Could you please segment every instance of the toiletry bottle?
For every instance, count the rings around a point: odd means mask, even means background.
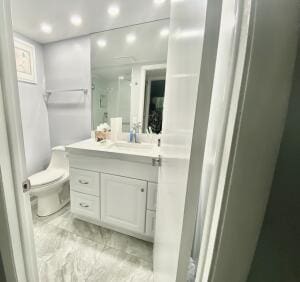
[[[133,131],[133,129],[131,129],[129,135],[129,142],[132,143],[133,141],[134,136]]]

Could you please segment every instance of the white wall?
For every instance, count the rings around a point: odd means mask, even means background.
[[[23,131],[25,150],[26,162],[28,175],[30,175],[45,168],[48,164],[50,156],[50,146],[49,127],[47,109],[42,95],[45,93],[45,79],[43,55],[43,47],[39,44],[22,36],[19,34],[15,34],[16,37],[32,44],[35,46],[36,56],[37,78],[37,84],[34,84],[22,82],[18,82]]]
[[[289,105],[288,113],[273,181],[271,193],[266,214],[249,276],[247,282],[282,281],[300,281],[300,262],[299,258],[300,242],[299,238],[300,230],[300,223],[299,219],[300,211],[300,180],[299,176],[300,158],[300,64],[300,41],[298,41],[298,52],[295,70],[294,72],[293,83]]]
[[[88,88],[88,94],[84,96],[82,93],[72,92],[59,93],[51,95],[48,105],[51,145],[52,146],[69,144],[89,137],[91,129],[91,73],[90,50],[90,40],[88,36],[82,37],[44,45],[44,54],[46,81],[46,89],[63,89]]]
[[[223,3],[219,37],[217,57],[210,109],[209,119],[203,164],[201,179],[199,201],[194,243],[192,254],[193,258],[197,261],[198,259],[204,226],[204,222],[206,211],[208,204],[208,192],[212,193],[212,190],[217,190],[216,182],[219,176],[219,163],[222,158],[225,135],[225,131],[228,115],[228,110],[230,107],[232,91],[231,85],[235,69],[236,62],[234,58],[237,52],[242,46],[236,46],[235,42],[241,38],[236,38],[236,27],[234,23],[237,17],[236,10],[236,0],[230,0]]]

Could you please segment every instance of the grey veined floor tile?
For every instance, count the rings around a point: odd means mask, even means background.
[[[36,244],[40,281],[47,282],[80,282],[84,281],[89,282],[147,282],[153,281],[152,262],[152,252],[153,248],[152,244],[132,237],[73,218],[68,206],[56,214],[45,218],[40,218],[35,215],[35,211],[33,210],[34,231]]]

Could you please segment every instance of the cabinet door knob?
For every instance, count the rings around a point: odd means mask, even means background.
[[[85,185],[90,183],[88,181],[79,179],[80,180],[78,180],[80,184],[84,184]]]
[[[141,192],[144,192],[144,188],[143,189],[142,187]]]

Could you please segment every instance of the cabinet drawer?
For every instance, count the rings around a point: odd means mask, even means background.
[[[147,203],[147,209],[150,210],[155,211],[156,209],[157,190],[157,185],[156,183],[148,182],[148,186]]]
[[[147,210],[146,215],[146,235],[149,236],[154,237],[155,229],[155,223],[156,213],[153,211],[151,211]]]
[[[72,191],[71,192],[71,212],[78,215],[90,218],[94,220],[100,221],[100,198],[95,196],[88,195]]]
[[[100,174],[96,172],[78,169],[72,168],[70,170],[70,182],[71,190],[91,195],[99,196],[100,191],[99,182]]]

